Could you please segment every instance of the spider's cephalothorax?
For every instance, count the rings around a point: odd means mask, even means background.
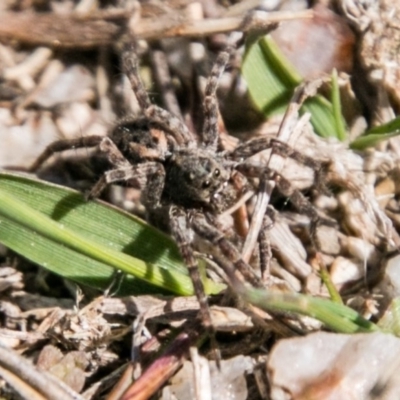
[[[165,110],[152,104],[140,78],[135,46],[126,40],[122,52],[122,64],[142,111],[142,115],[137,119],[128,118],[118,123],[107,137],[97,136],[90,136],[69,140],[61,140],[50,144],[32,166],[30,170],[37,170],[53,153],[73,148],[97,147],[110,163],[111,169],[106,171],[91,191],[90,197],[97,197],[106,186],[114,182],[124,182],[134,179],[142,186],[142,201],[152,222],[162,226],[167,223],[167,227],[177,244],[191,276],[196,294],[200,303],[200,308],[204,325],[211,330],[212,326],[205,294],[193,250],[193,232],[219,249],[234,273],[256,286],[262,286],[261,281],[251,267],[243,260],[234,244],[228,240],[220,230],[216,217],[222,211],[230,207],[236,200],[237,194],[232,177],[238,171],[243,175],[261,181],[273,175],[267,166],[246,165],[247,158],[271,146],[270,140],[266,138],[259,138],[242,143],[232,152],[219,152],[218,111],[216,92],[218,81],[228,61],[231,48],[219,54],[205,88],[204,107],[204,125],[199,142],[182,121]],[[276,182],[285,196],[290,196],[287,182],[281,179]],[[300,207],[309,207],[298,192],[295,197]],[[285,153],[281,143],[276,149]],[[290,150],[289,155],[293,157],[295,152]]]
[[[231,173],[228,169],[224,168],[220,160],[213,154],[206,150],[201,149],[189,150],[181,150],[166,160],[165,167],[166,172],[165,185],[163,196],[168,202],[187,208],[203,208],[209,211],[221,211],[231,205],[235,199],[234,191],[229,181]]]

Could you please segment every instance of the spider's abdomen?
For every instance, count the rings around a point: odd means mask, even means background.
[[[168,144],[164,132],[154,127],[144,118],[140,118],[136,119],[130,119],[124,120],[117,124],[110,134],[110,138],[116,145],[127,160],[133,164],[149,160],[163,161],[168,152]]]

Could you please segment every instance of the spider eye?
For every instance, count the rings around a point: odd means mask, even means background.
[[[215,169],[214,174],[215,177],[219,177],[220,175],[220,170],[219,169]]]
[[[204,188],[208,188],[210,186],[211,182],[208,180],[207,180],[203,182],[202,187]]]

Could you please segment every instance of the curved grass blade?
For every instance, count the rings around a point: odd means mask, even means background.
[[[334,331],[344,333],[369,332],[382,331],[377,325],[367,320],[354,310],[344,305],[328,299],[319,298],[297,293],[283,293],[271,291],[267,289],[260,289],[248,288],[237,278],[233,269],[225,271],[226,272],[237,294],[250,303],[268,311],[291,312],[308,316],[317,319]]]
[[[292,74],[285,67],[289,63],[285,63],[276,47],[266,38],[262,38],[257,41],[247,46],[246,53],[241,68],[242,73],[247,83],[252,100],[258,109],[267,117],[275,114],[284,112],[290,100],[293,90],[301,81],[300,77]]]
[[[393,133],[389,133],[381,134],[383,133],[375,134],[366,134],[359,137],[352,142],[350,144],[350,148],[354,150],[363,150],[375,146],[381,142],[397,136],[399,136],[400,132],[391,132]]]
[[[267,117],[271,116],[278,113],[283,113],[288,105],[294,89],[301,83],[302,79],[295,69],[282,53],[271,37],[267,35],[248,46],[242,66],[242,73],[247,83],[250,94],[257,108]],[[322,96],[319,95],[307,100],[303,106],[302,111],[311,113],[311,121],[317,134],[323,137],[336,137],[340,139],[336,127],[334,115],[334,110],[331,103]]]
[[[400,135],[400,117],[397,117],[387,123],[377,126],[369,130],[350,144],[350,148],[357,150],[362,150],[376,145],[382,141],[387,140],[393,137]]]
[[[380,327],[365,319],[354,310],[342,304],[326,299],[317,298],[300,294],[278,293],[274,293],[258,289],[249,289],[243,288],[241,291],[245,299],[251,303],[267,310],[290,312],[306,315],[317,319],[336,332],[345,333],[368,332],[380,331]]]
[[[341,141],[346,141],[347,137],[346,129],[342,112],[340,97],[340,93],[338,81],[338,74],[335,68],[332,73],[332,77],[331,80],[332,84],[331,99],[334,125],[336,130],[336,134],[337,138]]]
[[[400,117],[397,117],[392,120],[388,122],[375,127],[366,132],[366,134],[383,134],[392,132],[400,130]]]
[[[193,288],[185,266],[181,261],[178,250],[170,238],[141,220],[115,208],[98,202],[86,202],[81,194],[66,188],[7,172],[0,174],[0,241],[10,248],[44,267],[70,279],[102,290],[109,285],[112,272],[117,269],[131,275],[122,283],[121,292],[125,294],[151,291],[151,285],[176,294],[187,295],[193,294]],[[223,286],[208,280],[205,285],[209,293],[218,293]]]
[[[330,275],[325,265],[321,263],[319,266],[320,268],[319,272],[319,276],[320,276],[322,281],[326,287],[330,296],[331,301],[335,302],[339,304],[344,304],[343,300],[331,279]]]

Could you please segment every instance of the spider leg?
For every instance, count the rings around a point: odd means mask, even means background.
[[[145,110],[151,106],[152,104],[142,81],[139,72],[139,63],[137,55],[137,49],[136,42],[134,41],[125,40],[123,43],[121,57],[122,62],[123,70],[125,74],[128,78],[131,85],[132,89],[136,96],[138,103],[142,110]]]
[[[248,177],[255,177],[264,180],[273,180],[275,183],[279,191],[283,196],[288,197],[296,209],[301,213],[303,213],[310,218],[310,237],[316,249],[320,249],[320,248],[316,233],[317,226],[321,223],[322,218],[318,214],[315,208],[299,190],[295,189],[289,181],[280,174],[265,167],[249,164],[242,164],[237,167],[241,173]],[[332,221],[326,220],[327,224]]]
[[[141,164],[121,166],[117,168],[107,171],[103,175],[94,186],[89,193],[88,198],[97,198],[105,188],[107,186],[112,183],[124,181],[131,179],[135,179],[139,182],[139,186],[143,188],[142,193],[142,200],[145,205],[151,204],[152,208],[156,208],[160,200],[163,188],[163,184],[165,173],[163,166],[155,161]],[[154,176],[159,177],[155,183]]]
[[[155,123],[162,128],[171,134],[180,145],[184,144],[189,145],[194,141],[191,133],[183,122],[178,118],[174,116],[166,110],[152,104],[139,74],[139,63],[137,55],[136,45],[134,41],[125,40],[123,44],[121,56],[123,69],[130,82],[133,91],[144,114],[150,121]]]
[[[322,162],[301,153],[285,143],[269,137],[260,137],[248,141],[239,145],[232,152],[228,154],[228,157],[234,160],[246,159],[264,150],[272,148],[273,153],[286,158],[289,157],[301,164],[311,168],[315,173],[316,186],[323,192],[328,192],[324,184],[326,172],[328,164],[327,162]]]
[[[166,173],[163,165],[155,162],[151,163],[142,164],[146,167],[146,175],[147,183],[143,187],[141,198],[144,205],[149,211],[153,210],[157,210],[161,205],[161,199],[164,188]]]
[[[93,136],[79,137],[81,138],[59,140],[52,143],[46,147],[46,148],[29,168],[28,171],[33,172],[37,171],[44,163],[47,160],[55,153],[56,153],[71,149],[75,149],[89,147],[97,147],[104,138],[103,136],[91,135]]]
[[[258,137],[247,141],[240,144],[233,150],[227,154],[227,157],[234,160],[246,159],[256,154],[261,151],[271,148],[273,139],[270,137],[265,136],[263,137]]]
[[[150,162],[132,165],[123,155],[113,141],[107,137],[101,137],[97,144],[100,151],[105,155],[107,159],[115,168],[104,173],[88,194],[87,198],[97,198],[105,188],[108,185],[115,182],[125,181],[134,178],[138,180],[140,187],[144,188],[141,196],[146,200],[150,195],[154,198],[160,200],[163,188],[163,182],[165,178],[165,172],[163,167],[160,163],[154,162]],[[155,177],[157,179],[148,179]],[[79,138],[81,140],[86,138]]]
[[[207,218],[202,214],[197,213],[192,220],[192,226],[194,231],[200,236],[219,248],[224,256],[233,264],[235,270],[237,269],[247,281],[256,287],[264,287],[264,286],[261,280],[256,274],[249,264],[246,263],[241,257],[240,253],[232,243],[225,238],[224,234],[215,227],[214,218],[211,214],[207,213]],[[208,219],[213,223],[211,224],[206,220]]]
[[[201,278],[197,261],[195,259],[191,243],[190,230],[188,223],[188,217],[186,213],[182,208],[175,206],[171,206],[169,214],[170,216],[170,227],[172,235],[177,244],[184,261],[188,269],[189,274],[193,284],[194,290],[200,306],[201,319],[205,328],[209,333],[213,348],[216,352],[217,348],[215,338],[215,330],[212,324],[210,310],[208,304],[207,298]],[[219,362],[220,356],[218,352],[217,353],[217,362]]]
[[[316,170],[321,167],[321,162],[316,160],[313,158],[303,154],[287,144],[276,139],[264,136],[265,137],[258,137],[245,142],[236,147],[233,151],[228,154],[228,157],[234,159],[239,159],[248,158],[266,149],[272,148],[273,152],[283,157],[288,157],[293,159]]]
[[[202,140],[204,145],[215,153],[217,150],[219,135],[218,122],[219,110],[217,96],[217,90],[219,81],[223,73],[231,55],[235,49],[231,46],[228,46],[225,51],[221,52],[218,56],[207,82],[205,90],[205,95],[203,107],[204,107],[204,116],[205,114],[204,125],[202,131]]]
[[[109,162],[115,167],[128,167],[132,165],[129,163],[115,144],[109,137],[103,137],[98,146],[100,151],[104,154]]]
[[[271,245],[269,235],[269,231],[272,227],[274,223],[274,212],[271,208],[267,208],[267,212],[268,216],[264,216],[261,230],[260,230],[258,239],[259,245],[260,266],[261,274],[262,278],[264,282],[268,282],[270,275],[270,269],[272,256]]]
[[[155,105],[151,105],[150,107],[143,111],[147,118],[148,117],[150,121],[155,122],[159,126],[172,135],[178,144],[187,146],[189,148],[193,147],[194,143],[194,139],[192,134],[183,122],[178,118],[174,116],[166,110],[163,109]]]
[[[316,233],[318,225],[322,222],[320,217],[317,212],[315,208],[299,190],[294,189],[290,182],[282,176],[276,173],[275,174],[274,179],[280,192],[285,196],[289,198],[292,203],[300,213],[304,213],[306,215],[310,218],[310,237],[316,249],[319,250],[321,247],[318,239]]]
[[[315,175],[315,184],[319,192],[329,194],[329,190],[327,188],[325,184],[326,179],[326,175],[330,162],[328,161],[320,161],[301,153],[294,149],[290,146],[285,143],[273,138],[272,143],[273,152],[278,154],[284,157],[288,157],[293,159],[299,163],[306,166],[310,168],[314,171]]]

